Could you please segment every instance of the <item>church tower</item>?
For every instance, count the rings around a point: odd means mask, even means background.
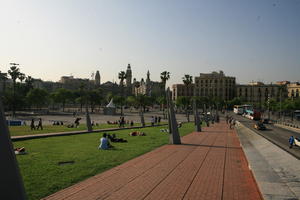
[[[96,86],[100,86],[101,82],[101,79],[99,71],[97,69],[95,77],[95,82]]]
[[[147,74],[146,84],[150,84],[150,73],[148,69]]]
[[[150,73],[148,69],[147,73],[147,77],[146,82],[145,86],[146,84],[146,95],[151,96],[151,86]]]
[[[130,64],[128,64],[126,72],[126,86],[131,86],[132,82],[132,73]]]

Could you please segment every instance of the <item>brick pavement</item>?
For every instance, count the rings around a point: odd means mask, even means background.
[[[235,130],[230,130],[224,122],[209,127],[203,128],[203,132],[199,133],[195,132],[188,135],[182,138],[182,145],[165,145],[150,152],[129,161],[121,165],[46,197],[45,200],[55,200],[60,199],[71,200],[114,199],[112,200],[139,199],[145,199],[149,200],[154,199],[207,199],[211,200],[216,199],[226,199],[258,200],[262,198],[256,183],[248,166],[248,164]]]

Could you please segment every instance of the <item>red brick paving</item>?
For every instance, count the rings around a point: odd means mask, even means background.
[[[88,179],[82,182],[60,191],[45,198],[47,200],[55,200],[60,199],[71,200],[85,200],[104,199],[108,200],[143,199],[151,200],[166,199],[207,199],[211,200],[216,199],[224,199],[228,200],[237,199],[257,200],[262,199],[259,190],[253,177],[235,131],[229,129],[225,123],[221,122],[210,127],[204,128],[202,133],[192,133],[182,138],[182,145],[166,145],[156,149],[153,151],[138,157],[112,169]]]

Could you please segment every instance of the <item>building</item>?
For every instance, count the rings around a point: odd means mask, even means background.
[[[291,98],[297,98],[299,97],[300,89],[300,83],[298,82],[293,82],[295,83],[291,83],[287,84],[288,97]]]
[[[136,79],[133,80],[132,89],[133,87],[133,94],[136,95],[141,94],[149,96],[160,96],[165,92],[163,86],[161,82],[159,82],[151,81],[150,77],[150,73],[148,70],[147,74],[147,78],[145,82],[143,78],[142,78],[140,82],[136,81]]]
[[[75,78],[72,76],[62,76],[59,82],[63,85],[61,86],[66,89],[75,90],[79,88],[83,85],[87,87],[93,85],[95,85],[91,83],[93,82],[88,79]]]
[[[174,100],[175,101],[178,97],[183,96],[193,97],[194,96],[195,84],[191,84],[187,86],[184,84],[173,84],[172,87],[172,100]]]
[[[128,87],[132,87],[132,73],[130,64],[128,64],[126,72],[126,86]]]
[[[269,99],[275,99],[276,101],[280,101],[280,99],[282,100],[287,97],[287,94],[286,85],[282,84],[265,84],[261,82],[251,82],[251,83],[244,85],[237,85],[236,88],[237,97],[241,98],[242,100],[253,104],[257,104],[261,105]]]
[[[230,100],[234,98],[235,96],[236,79],[235,77],[225,76],[224,72],[222,71],[218,71],[220,72],[204,73],[200,73],[200,77],[195,77],[194,96],[206,97],[213,98],[217,98],[221,100]]]

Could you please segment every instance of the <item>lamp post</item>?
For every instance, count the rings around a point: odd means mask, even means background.
[[[267,99],[268,107],[268,120],[270,120],[270,94],[268,94],[268,101]]]

